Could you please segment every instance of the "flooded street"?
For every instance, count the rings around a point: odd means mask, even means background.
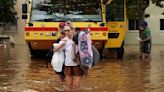
[[[138,58],[139,56],[139,50],[138,45],[127,45],[129,46],[125,46],[125,55],[123,60],[118,61],[110,59],[104,59],[102,60],[95,66],[89,71],[89,75],[88,77],[84,77],[82,81],[82,90],[78,91],[79,92],[164,92],[164,48],[162,45],[158,45],[152,46],[151,61],[142,61]],[[66,84],[64,84],[60,83],[58,77],[54,72],[51,67],[50,62],[48,68],[46,63],[48,59],[42,58],[31,58],[29,54],[28,48],[24,45],[16,45],[15,48],[6,48],[0,47],[0,92],[56,92],[54,87],[61,87]]]

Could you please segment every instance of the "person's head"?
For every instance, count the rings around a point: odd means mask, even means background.
[[[70,21],[66,21],[68,22],[65,22],[65,26],[68,26],[73,27],[72,23]]]
[[[65,22],[61,22],[60,24],[59,22],[59,27],[61,31],[64,27],[65,25]]]
[[[148,24],[145,20],[142,24],[142,26],[145,30],[148,26]]]
[[[73,28],[69,26],[64,26],[63,30],[65,31],[65,35],[70,38],[73,37],[74,33]]]
[[[75,27],[75,32],[78,33],[80,32],[80,28],[78,26],[76,29]]]

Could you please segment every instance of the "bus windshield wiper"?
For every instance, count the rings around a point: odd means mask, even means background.
[[[34,21],[47,22],[56,21],[54,19],[48,18],[46,19],[40,19],[34,20]]]

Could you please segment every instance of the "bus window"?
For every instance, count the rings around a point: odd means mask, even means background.
[[[107,22],[114,21],[124,21],[124,0],[113,0],[111,3],[106,5],[106,20]]]
[[[84,22],[93,22],[91,21],[97,22],[102,21],[101,14],[100,16],[101,12],[100,6],[98,0],[97,1],[93,0],[47,0],[47,2],[46,2],[43,0],[33,0],[33,5],[31,17],[31,22],[38,21],[58,22],[63,21],[67,21]]]

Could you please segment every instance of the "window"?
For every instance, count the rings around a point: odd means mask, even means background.
[[[128,26],[130,31],[131,30],[139,30],[139,26],[138,21],[137,19],[129,19]]]
[[[33,4],[31,18],[31,22],[41,21],[42,22],[56,22],[67,21],[84,22],[97,22],[102,21],[101,14],[101,8],[98,1],[92,0],[46,0],[33,0]]]
[[[164,19],[160,19],[160,30],[164,30]]]

